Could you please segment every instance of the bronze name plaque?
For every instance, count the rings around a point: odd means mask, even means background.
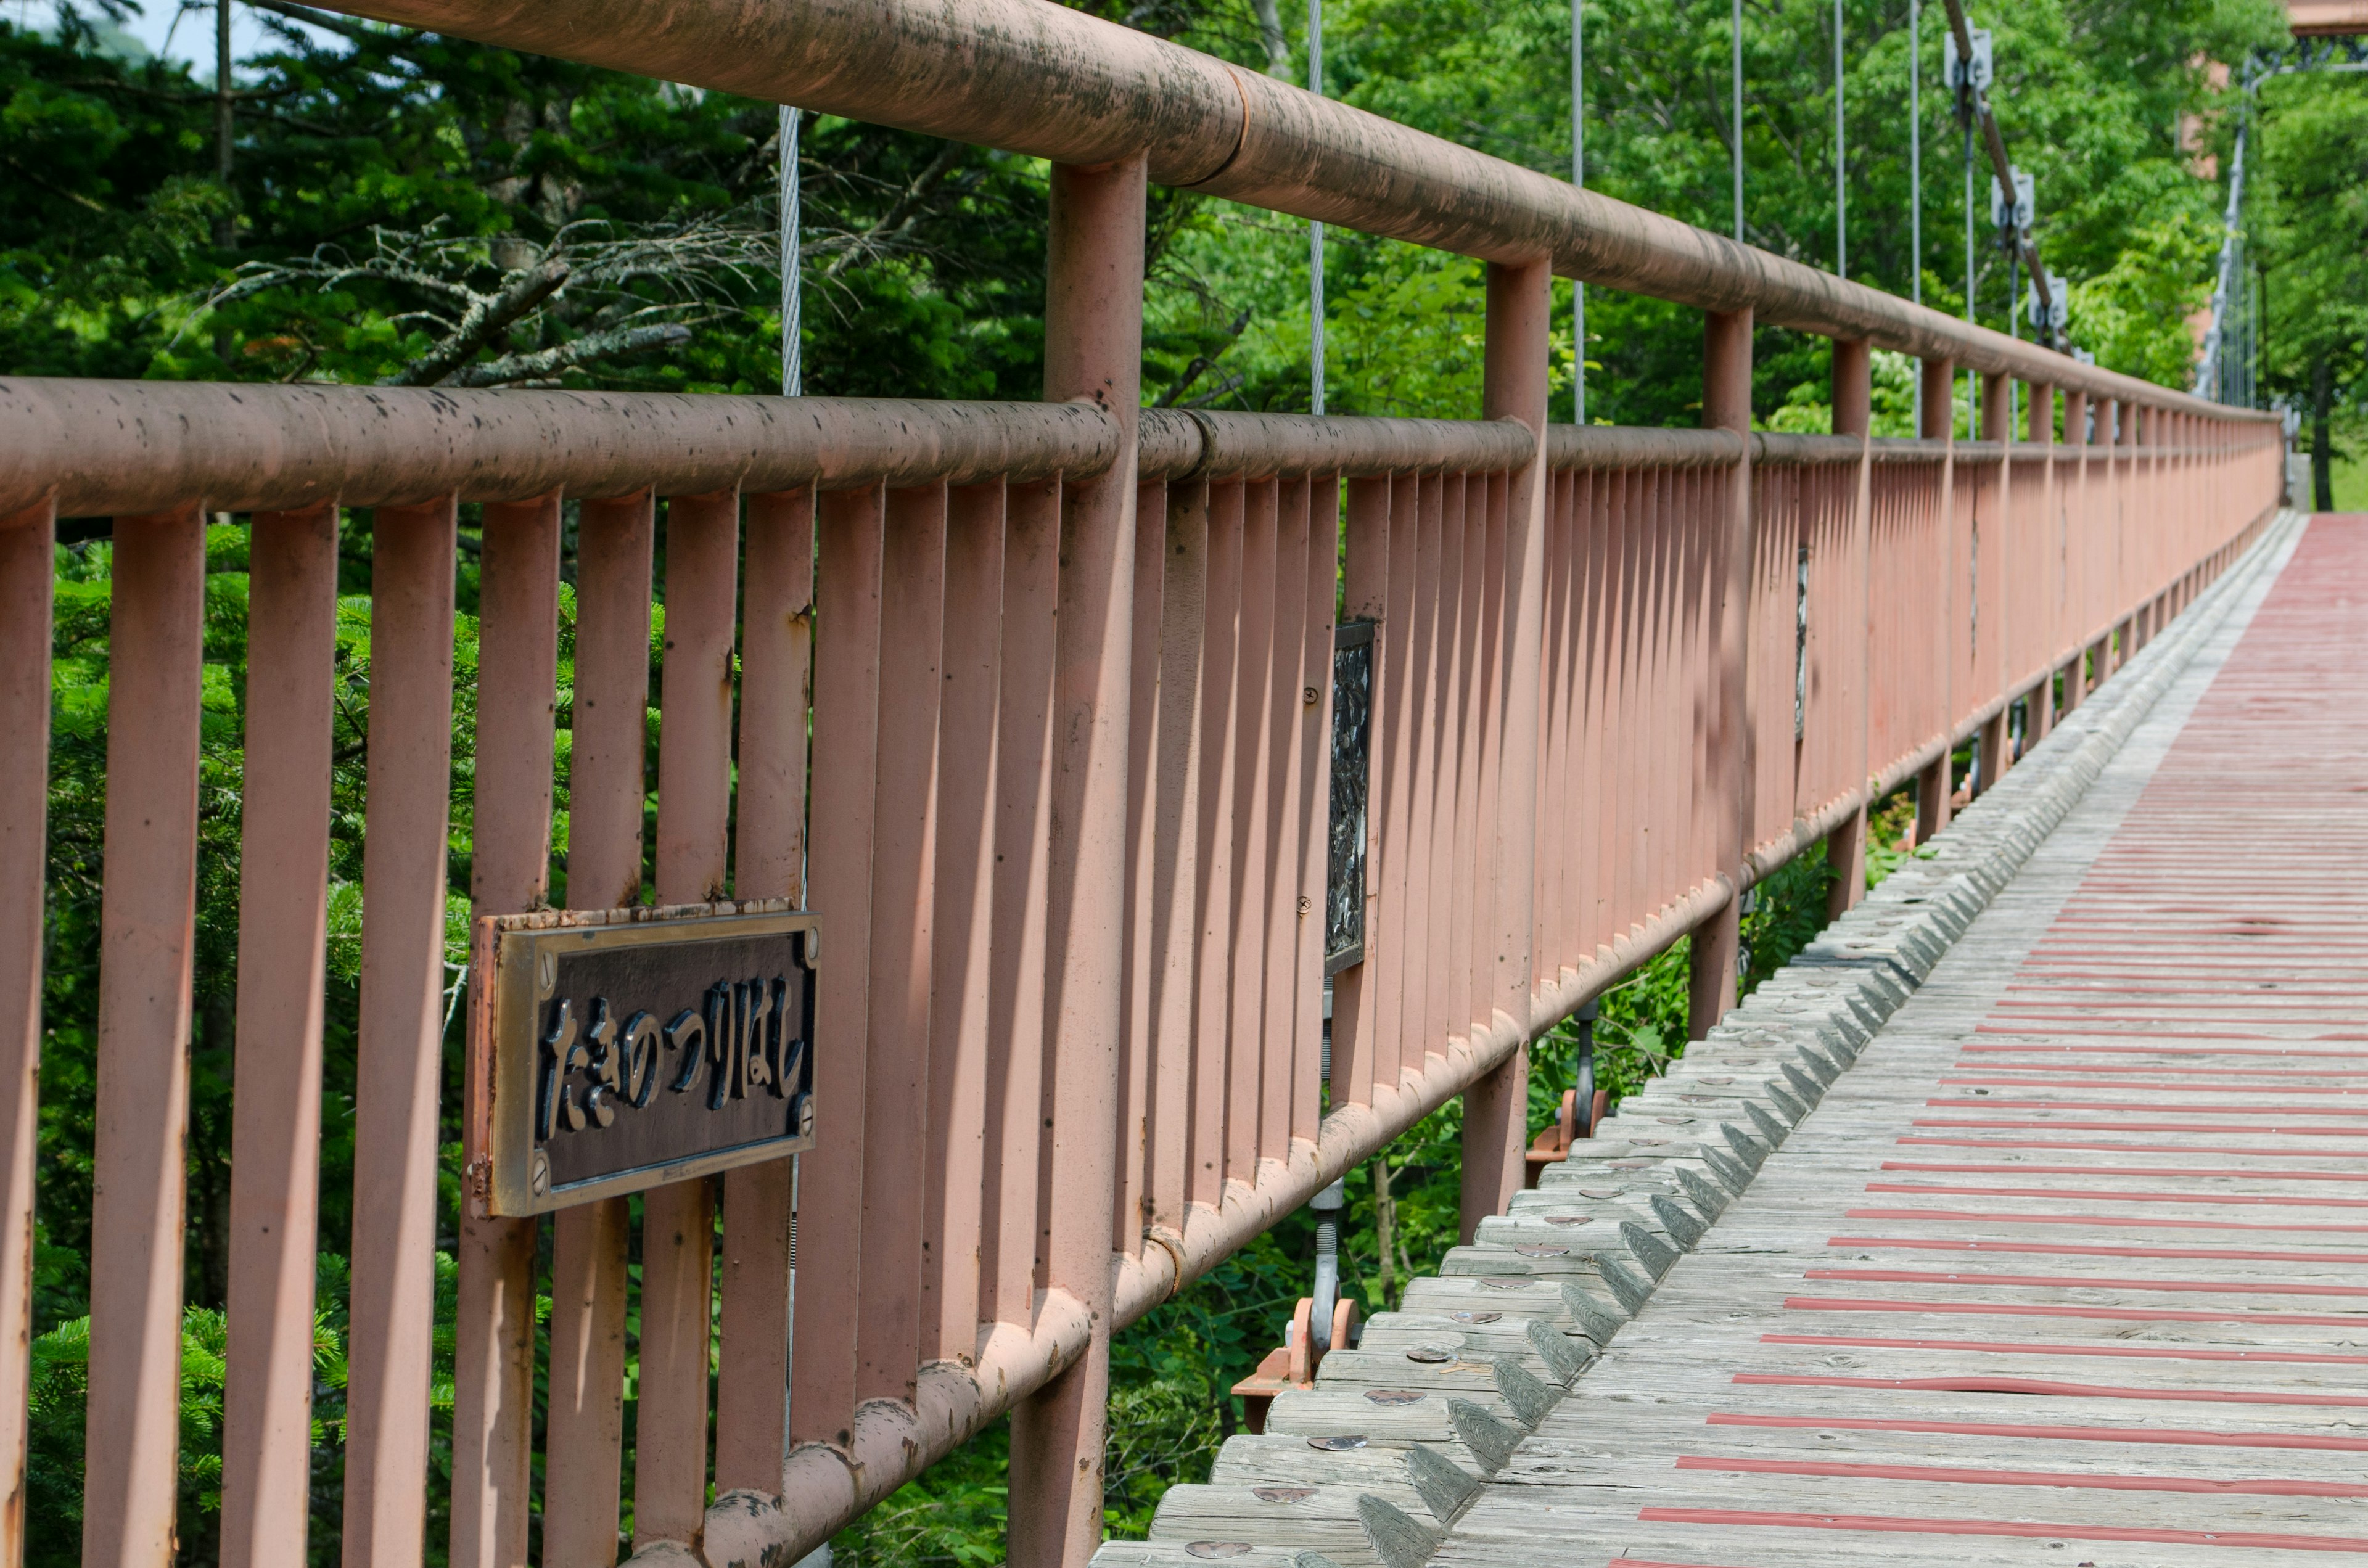
[[[562,915],[547,913],[478,920],[472,965],[479,979],[471,1017],[470,1196],[481,1215],[528,1216],[801,1152],[811,1146],[816,922],[812,915],[730,905]]]

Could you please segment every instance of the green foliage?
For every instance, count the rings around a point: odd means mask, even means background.
[[[2333,472],[2341,460],[2357,453],[2368,422],[2368,257],[2363,257],[2362,236],[2368,233],[2368,84],[2356,74],[2320,72],[2273,78],[2262,85],[2254,193],[2253,256],[2264,307],[2261,377],[2264,389],[2307,414],[2317,505],[2334,506]]]
[[[31,1340],[28,1411],[28,1562],[34,1568],[68,1568],[81,1560],[78,1540],[83,1514],[85,1406],[89,1366],[89,1319],[85,1314],[58,1324]],[[225,1314],[221,1309],[192,1305],[184,1309],[180,1347],[179,1515],[183,1524],[183,1561],[211,1562],[214,1541],[211,1528],[193,1537],[191,1524],[211,1524],[222,1506],[227,1337]],[[341,1491],[350,1278],[345,1257],[324,1250],[316,1256],[312,1430],[314,1495],[334,1501]],[[433,1341],[430,1404],[437,1413],[451,1407],[455,1343],[450,1328],[457,1304],[457,1265],[449,1251],[436,1254],[436,1334]],[[337,1512],[316,1509],[311,1551],[314,1562],[336,1561]],[[439,1426],[432,1440],[432,1497],[450,1499],[450,1434]],[[539,1299],[539,1312],[547,1315],[548,1299]]]
[[[2092,348],[2103,367],[2166,384],[2179,384],[2191,376],[2197,344],[2189,319],[2208,307],[2212,290],[2212,267],[2221,244],[2221,225],[2191,210],[2175,210],[2162,220],[2139,228],[2110,268],[2068,289],[2068,301],[2073,336]]]

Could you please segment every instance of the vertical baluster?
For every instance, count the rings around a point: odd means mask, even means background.
[[[863,1219],[866,1243],[860,1263],[857,1399],[913,1401],[918,1360],[921,1254],[926,1176],[915,1170],[911,1128],[928,1116],[937,783],[945,616],[946,492],[941,487],[890,491],[882,576],[883,624],[895,631],[882,639],[877,795],[873,819],[870,1046],[864,1108]]]
[[[1512,994],[1511,955],[1528,953],[1535,839],[1535,788],[1524,792],[1513,788],[1503,775],[1508,730],[1514,720],[1509,702],[1509,665],[1516,659],[1528,659],[1529,710],[1520,717],[1528,756],[1536,756],[1535,629],[1531,622],[1531,647],[1518,650],[1510,643],[1508,616],[1520,608],[1507,599],[1513,568],[1506,560],[1508,483],[1501,473],[1474,477],[1483,563],[1474,670],[1475,766],[1474,878],[1476,887],[1470,946],[1458,960],[1470,971],[1469,1027],[1490,1028],[1500,1012],[1521,1029],[1527,1017],[1527,998]],[[1500,833],[1511,833],[1527,846],[1519,868],[1498,863]],[[1519,824],[1506,820],[1508,795],[1524,817]],[[1513,911],[1522,912],[1516,931]]]
[[[985,1167],[985,1188],[996,1199],[987,1215],[981,1271],[990,1292],[981,1315],[999,1324],[1030,1324],[1041,1256],[1042,1167],[1049,843],[1061,493],[1057,482],[1012,486],[1008,496],[995,789],[994,932],[990,956],[987,1115],[992,1135]]]
[[[819,501],[816,617],[825,635],[815,654],[814,752],[830,764],[814,771],[810,867],[813,907],[828,912],[827,959],[817,967],[816,1037],[840,1042],[815,1061],[815,1113],[834,1127],[832,1158],[816,1160],[801,1173],[799,1235],[808,1258],[828,1258],[829,1266],[808,1270],[792,1350],[791,1439],[847,1445],[854,1410],[863,1130],[871,892],[871,864],[879,702],[884,492],[874,489],[823,494]]]
[[[1303,682],[1306,625],[1306,576],[1309,570],[1309,482],[1298,478],[1279,481],[1269,665],[1261,701],[1266,722],[1267,790],[1263,818],[1255,829],[1268,873],[1261,921],[1263,990],[1258,1027],[1262,1054],[1258,1151],[1261,1160],[1285,1160],[1290,1153],[1296,1069],[1303,1052],[1294,1031],[1296,996],[1295,970],[1304,858],[1298,835],[1301,819]]]
[[[1406,865],[1399,984],[1402,992],[1397,1081],[1424,1071],[1431,1045],[1429,993],[1438,981],[1434,941],[1443,928],[1438,889],[1444,883],[1435,855],[1435,819],[1442,779],[1438,727],[1442,682],[1442,609],[1447,601],[1441,573],[1443,476],[1426,473],[1419,479],[1412,517],[1417,540],[1412,612],[1406,623],[1409,669],[1406,709],[1409,767],[1406,827],[1400,857]]]
[[[1670,668],[1671,626],[1679,591],[1673,574],[1684,531],[1666,518],[1660,504],[1668,475],[1655,468],[1638,475],[1635,524],[1638,531],[1640,589],[1645,596],[1640,679],[1645,700],[1639,710],[1640,747],[1644,760],[1638,813],[1644,831],[1634,839],[1633,873],[1634,907],[1639,917],[1654,910],[1664,894],[1660,866],[1667,858],[1675,798],[1692,802],[1700,796],[1687,767],[1704,720],[1680,684],[1672,681]],[[1686,735],[1644,715],[1675,710],[1695,715]]]
[[[1450,1033],[1460,1032],[1459,1006],[1468,1001],[1468,980],[1450,956],[1461,954],[1469,924],[1469,860],[1456,858],[1456,823],[1464,788],[1461,727],[1464,718],[1467,663],[1465,573],[1477,569],[1467,554],[1463,475],[1449,472],[1439,483],[1438,529],[1440,540],[1435,637],[1436,659],[1426,731],[1431,762],[1426,771],[1433,781],[1428,837],[1430,919],[1416,966],[1425,974],[1417,1071],[1429,1054],[1444,1056]]]
[[[1202,1112],[1194,1079],[1199,1063],[1194,1031],[1201,860],[1202,673],[1209,559],[1209,488],[1204,481],[1170,485],[1163,511],[1157,728],[1151,762],[1156,804],[1150,837],[1149,1024],[1155,1038],[1152,1113],[1145,1132],[1149,1224],[1181,1235]]]
[[[560,518],[556,495],[530,504],[486,507],[481,659],[488,673],[481,702],[472,892],[478,914],[507,914],[540,904],[547,888],[550,825],[555,619]],[[518,1562],[526,1552],[536,1227],[532,1221],[475,1218],[461,1216],[456,1474],[474,1477],[474,1485],[456,1484],[451,1551],[455,1562]],[[621,1220],[597,1204],[560,1214],[554,1297],[552,1456],[546,1469],[545,1562],[612,1562],[616,1554],[623,1275]],[[604,532],[598,521],[602,502],[583,507],[569,861],[579,897],[605,880],[598,869],[604,835],[601,804],[590,783],[599,745],[589,716],[601,689],[602,648],[585,629],[598,627]],[[622,631],[631,666],[645,672],[649,550],[646,520],[640,532],[639,614]],[[630,901],[639,892],[639,699],[628,717],[636,754],[630,800]],[[604,1301],[596,1282],[603,1246],[586,1246],[582,1227],[608,1219],[609,1288]]]
[[[641,903],[655,501],[647,489],[631,496],[582,502],[579,507],[575,676],[569,781],[568,905],[584,911],[631,906]],[[553,1215],[543,1539],[543,1568],[605,1568],[616,1560],[621,1481],[623,1345],[627,1291],[628,1199],[616,1197],[572,1206]]]
[[[169,513],[115,520],[111,648],[90,1285],[92,1356],[87,1382],[86,1452],[108,1460],[86,1469],[83,1561],[93,1567],[166,1562],[173,1555],[178,1415],[184,1176],[180,1153],[187,1103],[192,972],[205,543],[203,513],[194,505]]]
[[[205,555],[204,513],[194,504],[169,513],[115,520],[105,846],[90,1280],[92,1357],[87,1388],[86,1452],[108,1460],[86,1470],[84,1562],[97,1565],[165,1562],[173,1556],[177,1447],[184,1177],[180,1154],[188,1094]]]
[[[1656,470],[1651,487],[1651,526],[1656,539],[1665,542],[1662,568],[1663,599],[1659,655],[1663,688],[1681,709],[1709,717],[1716,708],[1715,663],[1700,655],[1707,639],[1714,648],[1714,631],[1704,623],[1715,614],[1716,592],[1710,568],[1709,535],[1688,494],[1689,471]],[[1723,801],[1713,790],[1706,753],[1697,745],[1671,745],[1666,753],[1667,771],[1656,798],[1667,803],[1665,830],[1652,836],[1656,853],[1647,869],[1644,903],[1654,907],[1714,860],[1706,830],[1721,805],[1737,810],[1746,768]],[[1696,734],[1715,734],[1714,722],[1698,722]],[[1746,559],[1743,580],[1747,603],[1750,562]]]
[[[1295,995],[1291,1138],[1313,1142],[1318,1135],[1322,1108],[1319,1086],[1323,1077],[1323,972],[1328,903],[1329,815],[1335,617],[1339,589],[1340,483],[1337,475],[1321,474],[1309,481],[1308,540],[1304,571],[1298,702],[1298,744],[1301,755],[1297,799],[1301,898],[1291,977]]]
[[[1575,968],[1592,960],[1610,937],[1604,836],[1618,815],[1609,784],[1605,750],[1613,722],[1611,704],[1616,693],[1618,606],[1611,574],[1614,539],[1609,500],[1618,475],[1591,468],[1576,473],[1577,585],[1584,609],[1585,636],[1574,649],[1579,714],[1574,735],[1576,762],[1567,806],[1578,843],[1568,960]]]
[[[1444,572],[1443,653],[1449,673],[1441,692],[1440,739],[1442,775],[1434,843],[1435,867],[1442,875],[1446,919],[1426,960],[1437,972],[1429,1020],[1429,1040],[1442,1053],[1450,1038],[1467,1038],[1473,1015],[1473,979],[1470,958],[1475,901],[1485,896],[1477,859],[1477,806],[1482,694],[1480,620],[1486,577],[1485,479],[1475,485],[1466,474],[1449,473],[1443,484]]]
[[[996,718],[1005,557],[1004,488],[998,483],[954,489],[948,496],[944,552],[944,642],[930,978],[927,1207],[922,1217],[920,1360],[966,1358],[974,1353],[981,1317],[978,1252],[985,1193],[989,982],[994,919]]]
[[[1346,619],[1377,622],[1370,653],[1365,746],[1365,899],[1362,912],[1363,960],[1334,976],[1332,1106],[1372,1103],[1378,1072],[1377,1050],[1386,1037],[1380,1032],[1379,985],[1367,983],[1382,968],[1383,908],[1379,894],[1382,875],[1383,804],[1387,767],[1386,667],[1393,649],[1383,625],[1388,609],[1391,483],[1386,478],[1359,478],[1347,482],[1342,597]],[[1320,742],[1328,759],[1332,722],[1327,699]],[[1318,952],[1324,951],[1329,902],[1320,907]],[[1325,685],[1329,690],[1331,659],[1325,659]]]
[[[1650,914],[1665,897],[1680,829],[1705,792],[1691,767],[1707,721],[1677,661],[1684,608],[1684,573],[1690,541],[1685,514],[1673,514],[1662,505],[1670,475],[1656,468],[1640,476],[1637,516],[1647,608],[1643,628],[1645,707],[1639,711],[1645,767],[1639,814],[1645,827],[1635,844],[1634,893],[1637,915]],[[1643,715],[1686,711],[1695,717],[1682,735],[1674,726]]]
[[[1533,902],[1532,951],[1541,986],[1557,978],[1571,947],[1566,927],[1577,875],[1570,811],[1575,666],[1572,656],[1578,631],[1572,577],[1576,474],[1549,470],[1546,475],[1543,657],[1539,715],[1541,744],[1537,779],[1538,847],[1531,897]]]
[[[1164,954],[1156,938],[1157,826],[1166,810],[1156,756],[1164,713],[1161,660],[1168,487],[1163,481],[1139,482],[1136,492],[1131,710],[1128,763],[1124,996],[1113,1247],[1129,1257],[1139,1256],[1146,1217],[1148,1168],[1156,1065],[1156,1018]]]
[[[1447,1013],[1442,1034],[1470,1039],[1474,1023],[1484,1017],[1487,983],[1475,973],[1475,951],[1492,920],[1494,856],[1485,852],[1485,777],[1494,762],[1494,744],[1489,734],[1489,650],[1494,641],[1488,617],[1494,597],[1487,520],[1487,473],[1456,473],[1450,477],[1450,518],[1456,517],[1456,499],[1460,494],[1463,563],[1456,622],[1456,720],[1452,744],[1456,767],[1456,806],[1450,855],[1455,868],[1453,929],[1442,959],[1447,971]]]
[[[1634,733],[1641,596],[1634,512],[1637,476],[1628,469],[1611,474],[1605,501],[1607,536],[1604,550],[1605,593],[1612,612],[1607,631],[1605,683],[1610,695],[1598,753],[1609,757],[1599,772],[1603,806],[1598,817],[1600,878],[1606,896],[1600,940],[1606,942],[1628,933],[1635,917],[1632,895],[1634,823],[1643,801],[1634,789],[1647,734]]]
[[[1237,700],[1246,497],[1241,483],[1212,483],[1207,494],[1206,615],[1201,680],[1199,860],[1201,874],[1196,912],[1198,960],[1195,981],[1195,1113],[1190,1200],[1213,1207],[1221,1201],[1234,1137],[1231,1039],[1234,935],[1235,800],[1240,713]]]
[[[736,491],[668,498],[655,894],[660,905],[717,900],[725,892],[731,768],[731,724],[740,507]],[[643,1195],[639,1385],[636,1427],[633,1549],[656,1540],[694,1541],[703,1524],[707,1478],[708,1400],[715,1194],[712,1180],[699,1179],[651,1189]]]
[[[1235,668],[1234,790],[1228,825],[1232,853],[1230,912],[1231,983],[1227,1002],[1229,1060],[1225,1175],[1233,1180],[1254,1182],[1261,1149],[1260,1098],[1264,1082],[1263,1034],[1266,933],[1269,922],[1267,892],[1273,869],[1265,832],[1271,799],[1271,682],[1275,638],[1278,482],[1264,479],[1245,484],[1238,647]]]
[[[1679,698],[1667,687],[1666,631],[1671,589],[1666,570],[1672,540],[1662,525],[1658,499],[1665,474],[1650,468],[1637,474],[1633,494],[1635,560],[1639,602],[1637,703],[1634,721],[1639,761],[1635,814],[1640,831],[1632,836],[1629,851],[1632,919],[1641,919],[1655,909],[1658,890],[1653,876],[1653,858],[1660,841],[1666,838],[1669,801],[1667,777],[1673,750],[1682,745],[1689,756],[1701,733],[1702,716],[1689,708],[1674,708]],[[1650,716],[1672,710],[1688,711],[1693,720],[1685,734]]]
[[[25,1476],[28,1435],[28,1397],[40,1026],[54,519],[47,501],[0,519],[0,731],[15,740],[0,759],[0,1028],[5,1028],[5,1078],[0,1078],[0,1126],[6,1130],[6,1194],[0,1227],[0,1564],[18,1568],[25,1557]]]
[[[1670,868],[1663,886],[1671,891],[1687,886],[1701,877],[1722,872],[1736,878],[1744,852],[1750,846],[1755,822],[1756,786],[1760,775],[1755,738],[1759,732],[1759,715],[1747,704],[1750,691],[1754,588],[1761,579],[1758,565],[1762,547],[1756,498],[1751,509],[1752,528],[1745,562],[1745,596],[1741,638],[1744,653],[1744,705],[1738,727],[1746,742],[1737,791],[1726,801],[1706,789],[1695,797],[1714,809],[1679,841],[1693,846]],[[1684,625],[1687,642],[1679,656],[1688,668],[1704,673],[1703,689],[1715,690],[1707,674],[1716,668],[1721,651],[1721,604],[1715,588],[1713,535],[1693,469],[1671,471],[1667,481],[1674,514],[1682,519],[1690,554],[1688,608]],[[1731,802],[1739,813],[1731,842],[1732,858],[1723,865],[1713,850],[1716,825]],[[1789,706],[1783,733],[1770,736],[1770,744],[1782,757],[1790,749],[1782,744],[1789,733]]]
[[[356,1100],[355,1180],[344,1549],[348,1568],[414,1562],[421,1556],[425,1502],[419,1480],[427,1465],[441,1049],[454,600],[455,501],[450,496],[426,506],[377,508],[374,518],[363,935]],[[515,1476],[469,1471],[472,1484],[503,1494],[492,1511],[507,1517]],[[516,1497],[516,1523],[522,1528],[528,1499]]]
[[[227,1563],[302,1560],[310,1505],[311,1411],[336,606],[337,506],[330,501],[298,512],[256,514],[250,535],[247,685],[242,810],[238,985],[222,1480],[222,1558]]]
[[[1378,769],[1376,858],[1369,875],[1378,877],[1379,898],[1371,907],[1382,951],[1400,956],[1366,969],[1360,995],[1374,1009],[1372,1081],[1376,1089],[1396,1090],[1416,1015],[1409,1009],[1408,975],[1416,966],[1406,960],[1416,927],[1409,871],[1416,857],[1413,844],[1418,745],[1420,672],[1427,656],[1417,624],[1417,607],[1427,596],[1417,567],[1422,557],[1420,520],[1422,480],[1407,473],[1389,481],[1387,553],[1384,609],[1377,631],[1375,763]]]
[[[734,897],[803,902],[808,718],[811,692],[814,527],[812,490],[750,495],[746,502],[739,760],[734,851]],[[724,1223],[715,1442],[715,1489],[776,1493],[788,1441],[786,1413],[792,1300],[790,1251],[793,1162],[784,1159],[734,1169],[724,1177]]]

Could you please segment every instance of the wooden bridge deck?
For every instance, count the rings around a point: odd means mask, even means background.
[[[2354,895],[2368,858],[2368,517],[2276,528],[2250,562],[2073,716],[1984,801],[1575,1152],[1321,1369],[1315,1388],[1277,1400],[1265,1436],[1232,1438],[1207,1485],[1172,1488],[1147,1542],[1105,1545],[1101,1568],[1170,1568],[1222,1557],[1252,1568],[1795,1568],[1857,1563],[2156,1568],[2317,1562],[2368,1552],[2368,901]]]
[[[1616,1339],[1453,1523],[1439,1563],[1731,1564],[1742,1568],[1849,1563],[2186,1565],[2319,1562],[2368,1551],[2368,904],[2358,892],[2368,858],[2368,519],[2321,519],[2194,657],[2090,790]]]

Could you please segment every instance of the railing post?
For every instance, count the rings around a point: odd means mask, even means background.
[[[1123,433],[1117,462],[1099,479],[1068,487],[1062,527],[1054,695],[1048,991],[1050,1216],[1042,1285],[1083,1302],[1093,1319],[1087,1354],[1015,1409],[1011,1434],[1008,1561],[1024,1568],[1086,1563],[1100,1542],[1112,1285],[1113,1174],[1119,1153],[1117,1109],[1136,483],[1135,438],[1139,397],[1146,164],[1140,155],[1092,169],[1055,165],[1052,170],[1045,366],[1047,401],[1090,400],[1120,421]]]
[[[5,1207],[0,1212],[0,1491],[22,1498],[29,1434],[28,1404],[41,1009],[52,609],[55,578],[53,507],[48,500],[0,519],[0,729],[13,743],[0,760],[0,1128],[6,1128]],[[0,1509],[0,1562],[13,1568],[25,1561],[25,1510]]]
[[[1713,866],[1734,890],[1743,858],[1751,767],[1746,665],[1753,526],[1748,446],[1720,501],[1725,533],[1713,559],[1716,579],[1716,719],[1709,741],[1706,772],[1713,800]],[[1706,312],[1702,426],[1734,431],[1748,441],[1752,358],[1752,312]],[[1689,1036],[1701,1039],[1736,1001],[1740,896],[1732,896],[1690,934]]]
[[[1473,1011],[1521,1041],[1504,1062],[1465,1090],[1461,1174],[1461,1234],[1468,1244],[1481,1218],[1500,1212],[1522,1185],[1525,1161],[1535,881],[1547,411],[1552,273],[1541,259],[1522,264],[1491,264],[1487,272],[1483,417],[1517,420],[1531,428],[1536,441],[1528,462],[1508,476],[1506,499],[1504,670],[1495,842],[1480,846],[1489,863],[1496,960],[1493,997]]]
[[[1858,692],[1857,775],[1862,781],[1866,776],[1872,676],[1871,656],[1871,447],[1863,447],[1857,472],[1851,540],[1859,574],[1857,677]],[[1871,437],[1871,347],[1867,341],[1837,339],[1833,345],[1831,401],[1833,435],[1859,437],[1864,444]],[[1865,839],[1870,801],[1862,797],[1854,811],[1826,837],[1827,863],[1833,874],[1827,895],[1827,918],[1838,918],[1858,902],[1865,891]]]

